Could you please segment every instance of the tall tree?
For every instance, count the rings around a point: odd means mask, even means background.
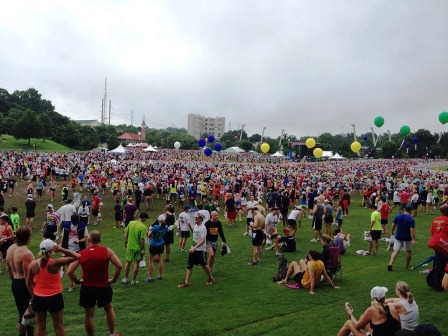
[[[41,136],[42,132],[42,126],[41,121],[37,114],[33,111],[28,109],[21,112],[18,117],[14,122],[12,129],[12,134],[15,138],[20,139],[28,139],[28,147],[30,144],[31,138],[37,138]]]

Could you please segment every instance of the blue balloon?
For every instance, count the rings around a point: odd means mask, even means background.
[[[206,156],[210,156],[212,155],[212,151],[211,149],[207,147],[208,148],[204,149],[204,153]]]
[[[418,137],[414,136],[416,137],[413,137],[412,141],[415,143],[419,142],[418,141]]]
[[[217,141],[214,145],[214,149],[219,152],[220,151],[222,150],[222,144],[218,142]]]
[[[205,139],[201,138],[200,138],[197,143],[198,143],[199,148],[200,147],[204,147],[206,144],[206,143]]]
[[[211,134],[210,134],[207,139],[208,139],[209,144],[210,143],[213,143],[215,140],[214,136]]]
[[[409,141],[408,143],[407,141],[405,144],[406,147],[409,147],[410,145]]]
[[[368,137],[365,135],[364,134],[363,140],[366,141],[368,140]]]

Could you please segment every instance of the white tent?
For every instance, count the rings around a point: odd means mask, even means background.
[[[283,153],[282,155],[278,150],[277,152],[269,156],[276,157],[284,157]]]
[[[230,147],[223,151],[223,152],[228,153],[240,153],[245,152],[244,150],[236,146],[234,147]]]
[[[125,147],[134,147],[134,144],[130,143]]]
[[[331,158],[333,156],[333,152],[331,151],[323,151],[322,156],[320,157],[325,158]]]
[[[126,152],[126,149],[120,144],[118,147],[111,151],[109,151],[109,153],[122,154]]]
[[[341,156],[337,153],[336,154],[329,158],[329,160],[341,160],[345,159],[345,158]]]
[[[148,147],[143,150],[146,152],[158,152],[153,146],[149,145]]]

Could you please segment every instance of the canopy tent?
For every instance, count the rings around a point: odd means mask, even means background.
[[[283,153],[282,155],[278,150],[277,152],[269,156],[276,157],[284,157]]]
[[[345,158],[341,156],[337,153],[336,154],[329,158],[329,160],[341,160],[345,159]]]
[[[126,153],[126,149],[120,144],[118,147],[111,151],[108,152],[110,153],[121,154]]]
[[[149,145],[148,147],[143,150],[146,152],[158,152],[153,146]]]
[[[147,148],[148,146],[148,144],[146,143],[138,143],[133,145],[135,146],[133,147],[142,148]]]
[[[333,156],[333,152],[331,151],[323,151],[322,156],[320,157],[325,158],[331,158]]]
[[[133,143],[129,143],[129,145],[128,143],[126,147],[134,147],[134,144]]]
[[[234,147],[230,147],[223,151],[225,153],[241,153],[245,152],[244,150],[236,146]]]

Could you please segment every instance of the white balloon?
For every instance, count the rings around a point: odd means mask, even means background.
[[[181,145],[181,143],[177,141],[174,143],[174,148],[177,149],[179,149]]]

